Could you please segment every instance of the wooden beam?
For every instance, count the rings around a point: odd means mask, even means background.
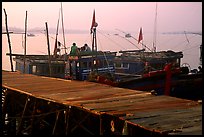
[[[12,53],[11,45],[10,38],[8,29],[7,20],[7,16],[6,11],[4,8],[5,18],[5,22],[7,35],[9,47],[9,51],[11,55]],[[13,72],[14,71],[13,67],[12,56],[10,55],[11,71]]]

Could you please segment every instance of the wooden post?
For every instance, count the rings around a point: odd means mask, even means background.
[[[102,121],[102,115],[99,115],[100,127],[100,132],[99,130],[100,133],[98,134],[103,135],[103,128],[102,124],[103,126]]]
[[[55,133],[56,128],[59,116],[60,112],[59,110],[57,113],[57,114],[55,122],[52,133],[53,136]]]
[[[48,54],[49,68],[49,72],[51,78],[51,64],[50,55],[50,51],[49,38],[48,27],[47,22],[45,22],[47,35],[47,39],[48,49]]]
[[[69,120],[71,108],[71,106],[69,106],[66,110],[66,114],[65,112],[66,115],[65,122],[66,120],[65,125],[66,123],[65,131],[65,135],[68,135],[69,133]]]
[[[26,59],[26,43],[27,29],[27,10],[26,12],[25,25],[25,37],[24,50],[24,68],[23,73],[27,72],[26,71],[26,67],[25,65]]]
[[[5,22],[7,35],[9,47],[10,57],[11,69],[12,73],[14,71],[13,68],[12,55],[11,45],[10,40],[9,32],[8,31],[7,18],[6,10],[4,8],[5,18]]]
[[[26,101],[24,107],[21,117],[18,127],[17,132],[16,134],[19,135],[22,129],[23,125],[22,122],[23,124],[24,113],[25,115],[26,110],[28,109],[27,106],[30,99],[29,100],[29,95],[27,95]]]
[[[31,136],[35,131],[36,126],[34,124],[35,117],[34,116],[36,111],[37,101],[36,100],[38,99],[34,98],[33,97],[34,101],[33,109],[32,113],[31,118],[31,124],[30,122],[31,128]]]

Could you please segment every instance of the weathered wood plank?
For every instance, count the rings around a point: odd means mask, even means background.
[[[139,125],[144,128],[150,130],[156,130],[161,132],[165,132],[169,134],[202,134],[202,105],[195,101],[194,101],[167,96],[155,96],[148,92],[136,91],[127,89],[123,89],[95,83],[84,81],[77,81],[65,80],[54,78],[45,77],[37,76],[26,74],[22,74],[15,72],[10,72],[2,71],[2,86],[16,91],[25,94],[31,95],[37,98],[42,98],[46,100],[50,100],[68,105],[73,105],[87,110],[91,113],[97,112],[99,115],[103,113],[110,115],[118,116],[122,120],[126,120],[130,123],[134,125]]]

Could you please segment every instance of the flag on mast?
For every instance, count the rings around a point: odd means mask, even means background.
[[[90,31],[91,31],[92,34],[92,31],[93,27],[97,27],[98,25],[95,20],[95,11],[94,9],[93,16],[92,23]]]
[[[142,32],[142,28],[141,26],[139,34],[138,43],[139,44],[141,40],[143,40]]]

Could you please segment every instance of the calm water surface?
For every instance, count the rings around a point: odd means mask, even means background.
[[[188,63],[191,67],[191,69],[198,68],[200,61],[199,59],[200,55],[200,50],[199,48],[202,42],[202,36],[197,35],[193,34],[187,34],[187,40],[185,34],[158,34],[156,43],[157,51],[165,50],[182,51],[184,55],[180,63]],[[132,38],[123,38],[124,34],[120,34],[119,36],[114,33],[105,33],[101,31],[97,31],[97,42],[98,50],[108,51],[131,50],[135,49],[142,48],[142,45],[137,43],[137,41]],[[39,33],[32,37],[27,37],[27,54],[48,54],[47,45],[47,38],[45,34]],[[91,34],[87,33],[88,34],[66,34],[66,41],[65,45],[68,49],[67,53],[70,51],[70,47],[74,41],[79,47],[80,47],[87,43],[90,47],[91,45],[92,38]],[[10,34],[10,38],[12,49],[12,53],[19,54],[24,54],[23,43],[24,36],[21,34]],[[9,56],[6,56],[6,53],[9,53],[9,49],[7,35],[2,34],[2,69],[11,71],[10,61]],[[143,34],[143,43],[152,49],[153,34]],[[50,34],[49,40],[51,53],[53,54],[54,48],[55,38],[55,34]],[[62,43],[64,43],[63,38],[61,34],[58,34],[58,40]],[[132,34],[133,37],[137,39],[138,34]],[[15,68],[15,63],[13,60],[14,70]],[[134,43],[135,45],[131,44]]]

